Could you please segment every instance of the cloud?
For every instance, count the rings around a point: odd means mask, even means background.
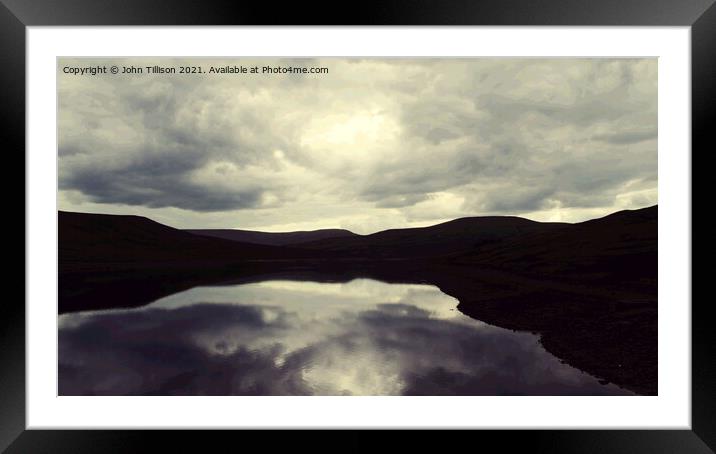
[[[593,139],[613,144],[619,145],[636,143],[647,140],[652,140],[657,138],[657,133],[656,129],[648,129],[650,130],[632,131],[625,131],[608,134],[600,134],[593,136]]]
[[[656,67],[654,59],[325,59],[151,60],[158,64],[251,65],[282,64],[328,67],[328,75],[153,75],[82,77],[59,73],[59,181],[61,209],[80,211],[133,212],[172,222],[178,227],[234,227],[271,229],[281,225],[324,226],[365,225],[372,228],[409,226],[412,219],[442,221],[428,202],[440,193],[464,203],[449,212],[462,215],[511,214],[540,216],[567,210],[580,221],[580,209],[614,211],[618,202],[645,200],[623,197],[626,186],[638,180],[656,189]],[[108,64],[109,60],[62,59],[60,65]],[[146,59],[111,60],[111,64],[148,64]]]

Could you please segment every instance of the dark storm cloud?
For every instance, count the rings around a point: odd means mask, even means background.
[[[164,137],[170,138],[166,143],[172,143],[174,148],[146,149],[138,149],[131,159],[127,159],[119,165],[115,163],[93,162],[89,167],[78,163],[71,171],[64,174],[60,181],[60,189],[71,189],[80,191],[96,202],[110,204],[144,205],[150,207],[188,207],[197,211],[213,211],[253,207],[259,203],[262,191],[258,188],[231,191],[227,191],[223,188],[197,184],[189,178],[190,172],[202,167],[210,157],[200,149],[195,139],[184,134],[168,131]],[[60,156],[84,154],[71,147],[60,149]]]
[[[218,189],[213,191],[211,187],[199,186],[185,180],[180,173],[165,173],[153,174],[143,166],[143,171],[134,173],[129,171],[105,172],[102,176],[98,176],[95,169],[88,172],[78,171],[61,183],[60,188],[77,190],[89,195],[93,202],[111,204],[143,205],[151,208],[182,207],[201,212],[229,210],[240,208],[251,208],[259,205],[262,193],[261,189],[240,192],[236,191],[229,192]]]
[[[198,78],[174,77],[141,79],[117,77],[96,85],[72,85],[76,80],[65,80],[66,84],[60,88],[60,106],[59,155],[61,159],[59,189],[78,191],[93,203],[139,205],[153,208],[174,207],[203,212],[253,208],[261,205],[265,191],[281,189],[262,170],[250,172],[246,168],[264,161],[266,155],[276,148],[290,148],[289,144],[268,131],[271,126],[262,112],[258,114],[251,109],[238,109],[223,90],[213,91]]]

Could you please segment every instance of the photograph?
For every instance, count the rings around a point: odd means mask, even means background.
[[[624,0],[617,5],[579,0],[379,1],[349,9],[307,4],[174,0],[103,2],[84,0],[0,0],[1,91],[7,156],[23,160],[7,169],[24,174],[23,196],[6,199],[25,208],[8,208],[8,225],[24,233],[24,295],[3,305],[0,381],[0,453],[80,452],[130,453],[177,445],[184,451],[265,443],[267,431],[292,432],[270,442],[279,449],[306,446],[362,452],[382,445],[444,447],[444,437],[475,437],[506,452],[715,454],[716,444],[714,332],[708,298],[699,297],[705,269],[697,259],[710,251],[711,236],[697,233],[695,211],[710,189],[701,189],[713,140],[716,21],[716,0]]]
[[[76,57],[57,57],[57,395],[62,396],[452,396],[658,396],[658,57]]]

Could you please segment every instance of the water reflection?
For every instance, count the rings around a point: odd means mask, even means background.
[[[561,362],[542,348],[536,335],[509,331],[474,320],[456,310],[457,301],[432,286],[388,284],[362,278],[348,283],[327,283],[271,281],[243,285],[200,287],[166,297],[139,309],[64,314],[59,317],[59,391],[60,395],[91,394],[236,395],[502,395],[629,394],[613,385],[602,385],[595,379]]]

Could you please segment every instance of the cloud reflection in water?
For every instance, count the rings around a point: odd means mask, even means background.
[[[361,278],[344,284],[288,281],[269,281],[253,284],[196,288],[158,300],[145,308],[65,314],[59,320],[59,394],[64,395],[92,394],[111,395],[432,395],[554,395],[629,394],[615,386],[599,384],[597,380],[561,362],[542,348],[535,335],[502,329],[469,318],[456,310],[457,301],[429,285],[394,285]]]

